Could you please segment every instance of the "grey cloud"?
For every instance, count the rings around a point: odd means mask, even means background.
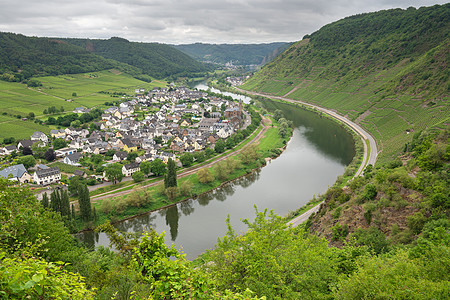
[[[221,1],[203,0],[88,0],[43,0],[39,1],[31,0],[14,1],[0,0],[0,30],[39,36],[56,36],[102,38],[108,38],[112,36],[121,36],[133,41],[177,43],[209,42],[214,43],[290,41],[298,40],[304,35],[317,30],[325,24],[354,14],[398,7],[406,8],[410,6],[419,7],[442,3],[446,1],[418,0],[333,0],[225,0]]]

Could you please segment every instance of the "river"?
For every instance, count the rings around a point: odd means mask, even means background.
[[[177,248],[185,252],[188,259],[193,259],[206,250],[213,247],[217,243],[217,238],[225,235],[227,229],[225,221],[229,214],[232,225],[236,232],[245,232],[247,228],[241,221],[242,218],[254,219],[254,205],[260,210],[269,209],[278,214],[283,215],[304,205],[315,195],[325,192],[335,181],[338,175],[342,174],[354,155],[354,145],[351,135],[335,123],[312,112],[303,110],[292,105],[274,102],[265,103],[268,109],[281,109],[287,118],[293,121],[295,127],[292,138],[283,153],[263,168],[247,176],[196,199],[190,199],[175,206],[135,218],[115,225],[119,230],[131,232],[141,232],[152,227],[159,233],[165,232],[166,243],[175,244]],[[90,246],[108,245],[109,241],[104,234],[88,232],[78,238]]]

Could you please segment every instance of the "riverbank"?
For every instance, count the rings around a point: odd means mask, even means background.
[[[219,157],[214,158],[214,161],[184,170],[178,173],[178,194],[171,199],[164,193],[163,180],[156,180],[149,184],[138,184],[131,190],[126,186],[127,190],[113,194],[97,195],[92,201],[97,213],[97,220],[91,223],[87,230],[91,230],[97,226],[106,222],[116,223],[134,218],[140,215],[172,206],[189,199],[194,198],[216,189],[231,181],[238,179],[260,168],[266,164],[266,158],[273,158],[279,155],[289,140],[292,130],[284,138],[277,135],[277,122],[264,116],[261,127],[239,145]],[[212,177],[211,181],[205,183],[199,182],[198,173],[199,169],[208,169]],[[247,155],[254,145],[261,145],[257,151],[258,157],[249,161],[241,156]],[[229,169],[225,177],[220,168]]]
[[[317,113],[322,113],[336,122],[350,129],[354,139],[356,151],[355,155],[350,165],[346,169],[343,175],[337,178],[335,185],[341,186],[345,186],[348,181],[362,174],[366,166],[370,164],[374,166],[378,153],[376,143],[372,136],[358,125],[344,117],[339,115],[335,112],[321,107],[304,102],[291,99],[284,97],[273,96],[261,93],[252,92],[240,89],[236,87],[225,87],[226,91],[237,91],[244,95],[250,95],[266,98],[273,100],[282,101],[292,104],[299,105],[304,109],[311,110]],[[305,205],[294,211],[292,211],[286,216],[286,220],[289,220],[288,224],[295,227],[306,221],[312,214],[316,213],[323,202],[323,196],[319,195],[318,198],[314,197]],[[220,86],[215,86],[213,81],[208,83],[214,87],[223,89],[224,87]],[[356,172],[354,169],[357,167]]]

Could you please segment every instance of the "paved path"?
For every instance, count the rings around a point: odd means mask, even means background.
[[[300,104],[311,107],[317,110],[327,114],[336,119],[346,124],[360,136],[363,142],[364,146],[364,154],[362,162],[354,177],[360,176],[365,168],[368,164],[375,165],[377,158],[378,153],[377,146],[376,142],[372,135],[370,134],[359,125],[352,121],[346,118],[331,110],[302,101],[279,96],[275,96],[267,94],[243,90],[236,87],[235,89],[242,93],[247,93],[253,95],[261,96],[269,98],[277,99],[296,104]],[[318,211],[323,201],[317,205],[301,215],[291,220],[287,224],[295,227],[306,221],[310,215]],[[367,142],[368,141],[370,148],[368,147]]]
[[[253,95],[261,96],[269,98],[277,99],[296,104],[300,104],[311,107],[317,110],[327,114],[336,119],[346,124],[359,135],[362,139],[364,143],[364,157],[360,167],[355,176],[359,176],[367,165],[370,164],[374,165],[377,159],[378,152],[377,148],[377,144],[373,136],[364,129],[359,125],[339,114],[331,110],[302,101],[279,96],[275,96],[267,94],[243,90],[236,87],[234,88],[242,93],[247,93]],[[368,141],[370,146],[369,150],[365,142]]]
[[[193,167],[183,171],[177,174],[177,178],[185,177],[194,173],[203,168],[210,167],[215,164],[239,153],[244,149],[254,143],[259,141],[267,130],[267,126],[262,122],[263,127],[261,131],[250,141],[244,146],[240,149],[236,151],[231,151],[225,155],[219,158],[213,158],[213,161],[204,165]],[[107,198],[115,197],[123,195],[128,194],[139,189],[144,189],[153,186],[157,185],[163,181],[163,179],[156,181],[143,186],[137,187],[129,190],[130,186],[127,186],[122,189],[128,189],[121,191],[120,190],[113,193],[109,192],[90,197],[93,204],[96,200]]]
[[[323,202],[321,202],[315,206],[299,216],[296,217],[287,223],[288,227],[290,225],[292,225],[292,227],[295,227],[301,224],[307,220],[312,214],[317,212],[320,208],[320,207]]]

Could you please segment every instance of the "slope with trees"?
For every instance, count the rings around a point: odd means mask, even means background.
[[[327,25],[296,43],[257,73],[243,85],[244,89],[257,91],[304,101],[333,109],[369,130],[379,142],[382,152],[379,158],[383,161],[395,158],[409,138],[408,134],[429,127],[437,126],[442,127],[449,119],[448,97],[449,93],[448,76],[448,65],[450,22],[450,4],[419,8],[395,9],[352,16]]]
[[[1,79],[7,81],[23,81],[37,75],[45,76],[50,75],[73,74],[97,71],[115,68],[128,72],[135,75],[140,74],[140,70],[134,67],[93,54],[80,47],[58,40],[49,38],[29,37],[19,34],[0,32],[0,67]]]
[[[160,79],[171,76],[173,78],[179,76],[194,77],[200,73],[204,73],[212,69],[212,67],[196,61],[184,53],[168,45],[156,43],[145,43],[131,42],[125,39],[116,37],[113,37],[107,40],[91,39],[61,39],[67,42],[84,48],[88,51],[109,59],[113,59],[140,69],[145,74]]]
[[[195,59],[200,61],[211,62],[219,64],[225,64],[231,61],[235,65],[262,65],[270,61],[289,47],[290,43],[280,42],[275,43],[259,44],[206,44],[202,43],[188,44],[174,45],[174,47],[189,55]]]

